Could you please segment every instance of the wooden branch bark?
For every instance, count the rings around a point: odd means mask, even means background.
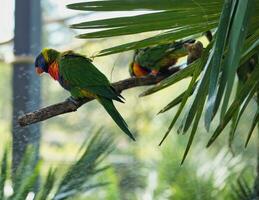
[[[18,118],[18,122],[22,127],[48,119],[58,115],[76,111],[79,107],[88,102],[94,100],[91,98],[86,98],[76,104],[70,100],[69,99],[59,103],[43,108],[40,109],[36,111],[28,113]],[[180,68],[178,67],[172,67],[166,74],[162,74],[162,73],[156,76],[152,75],[137,78],[137,77],[130,78],[120,81],[113,83],[112,84],[116,91],[120,93],[124,90],[125,90],[136,87],[152,85],[160,82],[160,81],[173,74],[180,70]]]

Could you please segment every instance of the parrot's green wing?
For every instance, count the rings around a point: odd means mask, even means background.
[[[71,87],[75,86],[81,89],[84,89],[96,95],[119,101],[123,101],[118,97],[121,97],[112,87],[109,82],[105,75],[100,72],[91,62],[89,59],[81,55],[72,53],[73,52],[69,52],[60,56],[58,63],[59,63],[59,72],[63,79],[68,82]]]
[[[139,50],[139,52],[137,56],[136,55],[136,60],[141,66],[146,67],[152,69],[156,69],[158,70],[165,67],[168,67],[176,62],[178,58],[188,55],[186,54],[188,53],[184,47],[184,44],[188,42],[189,43],[191,43],[195,41],[191,39],[188,40],[175,42],[173,42],[168,44],[164,44]]]
[[[153,47],[143,49],[139,50],[137,57],[136,55],[136,60],[139,65],[142,66],[149,68],[154,68],[156,67],[156,63],[164,57],[165,57],[166,53],[166,52],[169,48],[169,44],[164,44],[166,45],[161,45]]]
[[[75,88],[84,92],[83,94],[87,97],[87,93],[89,92],[96,95],[96,99],[100,102],[115,122],[131,139],[135,140],[134,137],[129,130],[126,123],[122,117],[113,104],[112,100],[122,101],[120,98],[120,94],[117,94],[110,84],[107,78],[92,64],[90,60],[85,57],[78,54],[74,54],[73,52],[68,52],[68,53],[61,55],[58,62],[59,66],[59,72],[63,79],[70,84],[70,88]]]

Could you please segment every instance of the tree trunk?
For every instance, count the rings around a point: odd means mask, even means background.
[[[23,129],[18,125],[17,120],[19,115],[38,108],[40,104],[40,79],[35,76],[34,71],[34,67],[32,63],[15,63],[13,66],[13,75],[12,79],[13,87],[13,115],[12,124],[13,146],[13,155],[12,170],[15,171],[22,158],[28,144],[33,144],[37,153],[35,156],[35,163],[38,159],[40,138],[40,128],[39,124],[32,125]],[[26,55],[33,55],[33,56],[39,52],[41,48],[41,13],[40,0],[15,0],[15,27],[14,50],[15,55],[21,56]]]

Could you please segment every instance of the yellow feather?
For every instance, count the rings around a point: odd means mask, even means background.
[[[93,94],[95,93],[92,93],[85,89],[81,89],[80,91],[82,96],[88,97],[91,98],[97,98],[97,95]]]
[[[48,48],[44,48],[42,51],[42,54],[44,58],[47,63],[49,62],[49,58],[47,52],[49,49]]]

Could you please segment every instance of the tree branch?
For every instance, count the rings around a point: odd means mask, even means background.
[[[79,107],[88,102],[94,100],[91,98],[86,98],[81,101],[77,103],[74,102],[68,99],[60,103],[56,104],[43,108],[40,109],[36,111],[28,113],[18,118],[18,122],[22,127],[48,119],[58,115],[76,111]],[[171,75],[179,71],[180,69],[178,65],[177,67],[173,67],[165,74],[158,74],[157,76],[151,75],[146,76],[137,78],[137,77],[130,78],[120,81],[113,83],[112,84],[116,91],[120,93],[124,90],[125,90],[136,87],[152,85],[158,83],[162,80]]]

